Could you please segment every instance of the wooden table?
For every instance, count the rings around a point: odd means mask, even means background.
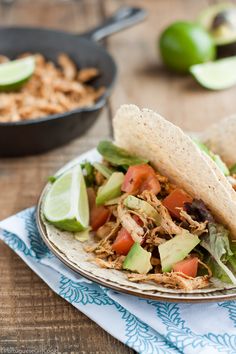
[[[0,160],[0,220],[36,203],[39,194],[48,176],[72,158],[96,145],[100,138],[112,136],[111,120],[117,107],[123,103],[133,103],[156,110],[170,120],[185,129],[198,131],[227,115],[236,112],[235,88],[221,92],[209,92],[199,87],[190,76],[183,77],[169,73],[162,67],[158,56],[156,40],[162,28],[175,19],[194,19],[199,10],[213,1],[201,0],[137,0],[133,1],[105,0],[64,1],[60,0],[20,0],[7,2],[0,6],[0,25],[36,25],[63,29],[76,32],[83,31],[96,24],[123,4],[133,4],[145,7],[150,14],[146,22],[113,37],[106,41],[107,46],[116,59],[119,69],[119,75],[113,95],[97,122],[87,134],[65,146],[40,156]],[[0,353],[132,353],[134,352],[113,338],[85,316],[55,294],[4,244],[0,242]]]

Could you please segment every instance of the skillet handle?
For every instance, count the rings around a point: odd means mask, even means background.
[[[144,20],[147,14],[145,10],[137,7],[130,7],[126,6],[120,8],[114,15],[108,18],[101,25],[79,35],[85,37],[94,41],[98,41],[124,29],[134,25]]]

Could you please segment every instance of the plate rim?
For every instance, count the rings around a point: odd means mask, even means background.
[[[43,200],[44,195],[49,185],[48,181],[41,191],[40,195],[38,199],[36,210],[36,223],[40,236],[49,249],[61,262],[72,270],[76,273],[93,282],[97,284],[105,287],[110,289],[114,291],[141,298],[157,301],[161,301],[179,303],[196,303],[219,302],[236,300],[236,289],[235,287],[235,293],[229,294],[221,294],[221,292],[234,289],[228,289],[216,290],[214,291],[220,294],[214,295],[214,292],[202,294],[200,293],[195,294],[191,293],[180,293],[182,294],[166,292],[155,294],[148,293],[149,289],[146,293],[144,292],[141,293],[137,290],[133,289],[133,290],[125,288],[125,285],[119,285],[107,283],[107,281],[94,276],[89,272],[89,273],[82,269],[78,268],[73,262],[68,259],[66,255],[62,256],[63,252],[61,251],[48,239],[46,229],[41,216],[41,208]],[[82,156],[84,156],[95,151],[95,149],[93,148],[78,156],[76,158],[69,161],[58,170],[56,172],[54,175],[57,176],[64,172],[68,169],[72,168],[75,164],[81,160]]]

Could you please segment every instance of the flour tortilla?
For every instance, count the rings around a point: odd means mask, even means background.
[[[216,175],[221,184],[225,187],[230,195],[231,199],[236,202],[236,195],[235,191],[232,187],[228,180],[225,176],[222,171],[212,159],[207,155],[203,152],[201,151],[203,159],[205,159],[208,164],[209,164]]]
[[[192,196],[203,200],[217,219],[231,231],[232,238],[236,240],[236,201],[233,197],[232,188],[225,177],[220,171],[216,170],[210,159],[204,158],[202,153],[193,141],[179,128],[163,118],[159,114],[147,109],[140,110],[137,106],[131,105],[123,105],[117,112],[113,122],[114,128],[115,142],[117,145],[126,149],[131,153],[147,158],[160,173],[167,176],[170,180],[188,192]]]

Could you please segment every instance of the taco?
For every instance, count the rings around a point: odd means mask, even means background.
[[[81,165],[86,183],[90,208],[90,226],[92,230],[86,241],[82,243],[77,240],[80,236],[71,232],[65,227],[48,219],[44,212],[44,208],[51,186],[47,187],[43,200],[41,211],[48,238],[63,254],[81,269],[96,276],[99,280],[106,280],[131,288],[145,290],[173,291],[188,292],[205,291],[236,286],[236,249],[234,241],[236,237],[236,201],[233,197],[232,188],[224,175],[216,169],[212,160],[205,157],[195,142],[180,129],[152,111],[145,109],[141,110],[133,105],[124,105],[118,111],[113,122],[115,139],[114,143],[105,141],[99,143],[98,150],[103,159],[97,162],[84,161]]]

